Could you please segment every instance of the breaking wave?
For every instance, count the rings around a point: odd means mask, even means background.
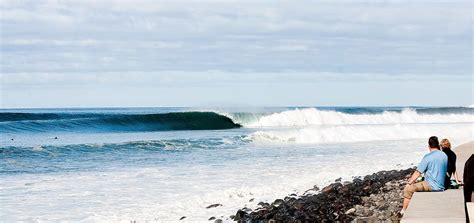
[[[295,143],[302,144],[325,143],[357,142],[387,140],[420,139],[429,137],[435,135],[441,138],[474,139],[474,129],[472,123],[459,123],[457,124],[412,124],[366,125],[347,125],[325,126],[310,126],[298,128],[257,131],[250,136],[250,139],[255,142]]]
[[[71,131],[75,132],[79,131],[98,131],[103,132],[112,131],[122,131],[126,132],[135,131],[159,131],[182,130],[209,130],[237,128],[241,126],[235,123],[228,117],[212,112],[178,112],[158,114],[77,114],[47,113],[10,113],[4,112],[0,114],[0,132],[38,132]]]
[[[332,110],[323,110],[312,108],[305,109],[296,109],[265,115],[243,124],[247,127],[257,128],[258,130],[250,135],[251,140],[256,142],[297,143],[307,144],[314,143],[330,143],[387,140],[399,140],[404,139],[427,138],[432,135],[449,138],[474,139],[474,109],[462,108],[423,108],[419,109],[409,108],[405,108],[398,111],[394,110],[386,110],[382,112],[362,113],[349,113]]]
[[[367,124],[373,125],[386,124],[405,124],[428,123],[465,123],[474,121],[474,109],[458,109],[453,112],[453,109],[447,108],[425,109],[412,109],[408,108],[400,111],[384,111],[380,113],[370,114],[365,113],[353,114],[330,110],[329,111],[312,108],[298,109],[265,115],[247,123],[243,122],[242,124],[247,127],[289,127],[296,126],[319,125],[344,125]]]
[[[474,124],[474,108],[460,107],[437,107],[433,108],[421,107],[390,108],[372,107],[339,107],[334,108],[282,108],[278,111],[246,112],[225,113],[217,111],[197,111],[150,114],[98,113],[56,113],[0,112],[0,133],[37,132],[119,132],[197,130],[218,130],[244,127],[252,130],[248,137],[253,141],[294,142],[301,143],[350,142],[357,141],[390,140],[416,138],[424,138],[434,135],[449,137],[453,136],[467,138],[473,138]]]

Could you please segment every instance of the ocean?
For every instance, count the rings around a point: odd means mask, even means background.
[[[427,139],[433,135],[451,140],[454,146],[474,139],[474,107],[280,107],[276,108],[98,108],[64,109],[0,109],[0,221],[68,221],[81,222],[179,221],[183,216],[186,221],[207,221],[211,216],[226,220],[241,207],[255,208],[260,200],[269,202],[292,193],[301,195],[314,186],[323,187],[338,178],[346,180],[383,170],[407,168],[417,164],[427,150]],[[216,207],[206,208],[213,204],[221,204]]]

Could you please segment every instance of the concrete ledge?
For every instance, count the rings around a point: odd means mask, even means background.
[[[442,192],[415,192],[412,198],[409,206],[400,222],[408,223],[413,222],[449,222],[456,223],[454,222],[464,223],[466,222],[464,210],[464,201],[462,189],[453,189]]]
[[[469,216],[470,222],[474,222],[474,203],[471,202],[467,202],[466,205],[467,205],[468,215]]]
[[[463,191],[462,189],[451,189],[443,192],[415,192],[410,202],[410,204],[401,221],[406,223],[413,222],[466,222],[465,215]],[[462,180],[464,165],[467,159],[473,154],[474,148],[474,141],[470,141],[453,149],[457,156],[457,160],[456,164],[458,173]],[[473,203],[468,203],[468,213],[471,220],[474,216]]]

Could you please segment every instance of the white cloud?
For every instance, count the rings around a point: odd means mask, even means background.
[[[266,82],[297,83],[325,81],[348,82],[356,80],[374,81],[447,80],[451,74],[453,81],[472,80],[472,3],[468,1],[313,1],[221,1],[153,1],[149,0],[129,1],[0,1],[0,46],[1,52],[0,71],[6,77],[1,86],[11,88],[15,86],[88,85],[92,83],[103,85],[136,84],[181,84],[184,89],[204,82],[246,84],[253,82]]]
[[[404,74],[390,75],[382,73],[349,73],[313,72],[294,72],[290,71],[284,72],[230,72],[215,70],[192,72],[175,71],[145,72],[136,71],[134,72],[115,72],[93,73],[2,73],[3,87],[9,88],[36,87],[41,88],[55,86],[89,86],[93,87],[146,86],[213,86],[222,85],[263,84],[276,84],[280,83],[289,84],[299,84],[323,82],[392,82],[396,81],[407,82],[411,82],[422,81],[426,83],[434,81],[443,81],[451,83],[469,81],[473,79],[465,76],[453,76],[448,74],[436,75],[431,75],[429,79],[417,74]]]
[[[153,48],[177,48],[182,47],[182,43],[174,41],[132,41],[121,41],[89,39],[66,40],[58,39],[11,39],[1,42],[6,45],[17,46],[40,46],[77,47],[98,46],[105,47],[103,46],[112,47],[126,47],[132,44],[134,47]]]

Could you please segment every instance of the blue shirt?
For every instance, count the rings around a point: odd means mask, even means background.
[[[444,191],[444,184],[447,171],[447,166],[448,160],[447,155],[443,152],[439,150],[434,150],[425,155],[422,160],[417,167],[417,171],[424,173],[425,180],[431,187],[433,191]]]

